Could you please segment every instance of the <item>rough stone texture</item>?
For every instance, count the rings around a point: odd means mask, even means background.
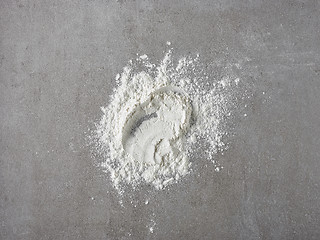
[[[223,239],[320,239],[320,2],[291,0],[248,1],[228,0],[212,1],[119,1],[97,0],[72,1],[44,0],[0,0],[0,7],[0,155],[0,239]],[[234,120],[234,135],[228,138],[230,150],[216,156],[225,168],[218,173],[203,159],[193,159],[196,169],[180,183],[162,191],[155,191],[148,187],[132,193],[123,200],[123,208],[107,176],[94,166],[86,139],[86,133],[101,116],[100,107],[107,103],[114,84],[113,78],[136,53],[147,54],[153,59],[161,59],[166,48],[166,41],[171,41],[177,56],[199,53],[205,63],[221,59],[224,64],[242,62],[237,74],[253,97],[246,100],[248,107],[241,110]],[[149,198],[149,205],[143,202]],[[155,228],[151,234],[149,227]]]

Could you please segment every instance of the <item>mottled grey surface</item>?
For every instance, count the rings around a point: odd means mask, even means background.
[[[81,1],[45,0],[0,0],[0,135],[0,239],[254,239],[320,239],[320,1],[291,0],[253,1],[224,0],[216,1],[129,1],[87,0]],[[176,57],[199,53],[206,64],[219,59],[226,65],[241,63],[241,69],[236,70],[243,88],[247,88],[252,97],[244,100],[248,106],[235,114],[233,135],[226,139],[230,146],[229,150],[216,156],[225,168],[219,173],[213,172],[213,166],[204,159],[193,159],[194,171],[180,183],[162,191],[155,191],[150,187],[128,194],[120,207],[119,199],[108,178],[94,167],[89,149],[86,145],[86,133],[101,116],[100,107],[108,102],[114,83],[114,77],[136,53],[147,54],[154,60],[162,59],[166,41],[172,41]],[[149,204],[143,203],[149,198]]]

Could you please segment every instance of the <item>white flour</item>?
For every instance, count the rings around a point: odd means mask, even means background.
[[[209,79],[199,63],[199,58],[186,57],[179,60],[175,67],[172,61],[171,51],[169,51],[158,67],[151,63],[147,55],[140,56],[135,61],[136,67],[132,61],[130,66],[125,67],[122,73],[117,75],[116,80],[118,84],[108,106],[102,108],[103,114],[101,121],[97,126],[96,135],[98,142],[98,150],[103,153],[105,160],[100,166],[110,173],[114,186],[118,189],[125,184],[135,186],[142,183],[148,183],[159,189],[177,180],[188,173],[191,165],[189,158],[195,148],[202,148],[205,152],[205,157],[215,163],[213,158],[215,153],[225,145],[222,140],[224,132],[221,122],[229,113],[231,89],[238,84],[240,78],[225,76],[219,80]]]

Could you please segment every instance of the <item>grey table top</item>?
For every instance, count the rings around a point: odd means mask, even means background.
[[[71,1],[1,0],[0,5],[0,135],[0,239],[293,239],[320,239],[320,16],[320,2],[316,0],[254,1],[223,0],[217,1],[141,1],[75,0]],[[230,147],[224,154],[218,154],[217,158],[225,168],[217,174],[212,163],[205,166],[202,159],[194,159],[196,169],[181,182],[163,191],[156,191],[149,187],[131,192],[123,200],[123,207],[119,203],[119,197],[105,174],[95,167],[86,139],[87,133],[101,116],[100,107],[107,103],[114,84],[114,77],[136,53],[145,54],[156,60],[162,59],[167,40],[171,42],[177,56],[199,53],[205,64],[221,58],[225,64],[246,60],[237,73],[252,95],[245,110],[247,116],[235,118],[233,134],[227,140]]]

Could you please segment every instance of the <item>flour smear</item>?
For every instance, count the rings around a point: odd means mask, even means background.
[[[96,149],[104,160],[99,166],[109,174],[114,185],[119,191],[128,186],[135,187],[141,184],[153,185],[157,189],[161,189],[169,184],[177,182],[180,178],[189,173],[192,163],[192,155],[200,149],[204,158],[216,166],[218,172],[221,168],[214,159],[216,153],[225,149],[226,145],[223,141],[223,136],[228,133],[224,127],[235,101],[235,94],[239,80],[232,72],[223,70],[215,77],[206,72],[207,66],[201,63],[199,55],[183,57],[179,60],[173,61],[172,49],[166,52],[163,60],[157,64],[152,63],[147,55],[140,56],[130,62],[116,78],[117,85],[108,105],[101,108],[103,114],[94,134],[96,141]]]

